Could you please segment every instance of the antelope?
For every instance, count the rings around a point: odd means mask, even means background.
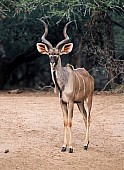
[[[41,54],[45,54],[49,56],[50,62],[52,79],[55,86],[54,90],[59,96],[60,103],[63,114],[64,126],[64,142],[61,149],[61,152],[65,152],[67,149],[67,144],[69,145],[69,153],[73,153],[72,138],[72,124],[73,112],[74,104],[76,103],[83,117],[85,124],[86,130],[86,134],[84,144],[84,149],[87,150],[89,142],[89,135],[90,119],[90,115],[92,104],[92,100],[94,89],[94,80],[92,76],[83,68],[80,68],[74,69],[72,65],[68,64],[64,67],[62,67],[61,62],[61,55],[70,53],[71,52],[73,47],[73,43],[66,43],[69,41],[69,37],[66,32],[68,25],[72,22],[68,22],[65,26],[63,32],[64,36],[64,40],[60,41],[54,48],[52,45],[46,38],[46,37],[48,33],[48,26],[44,21],[40,19],[40,20],[43,24],[45,29],[44,33],[41,38],[42,42],[42,43],[36,43],[37,49]],[[69,143],[67,143],[67,133],[67,129],[69,129]]]

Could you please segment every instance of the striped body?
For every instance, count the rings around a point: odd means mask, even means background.
[[[82,101],[88,99],[86,98],[93,95],[94,84],[94,80],[92,76],[83,68],[74,69],[70,66],[72,65],[67,64],[67,65],[64,69],[62,77],[66,78],[66,81],[61,79],[61,76],[59,81],[59,75],[57,79],[58,85],[59,85],[62,92],[61,98],[65,103],[69,103],[70,101],[70,100],[75,103],[81,103]],[[58,72],[57,76],[59,74]]]
[[[89,139],[90,115],[90,113],[92,105],[92,100],[94,88],[94,81],[91,75],[83,68],[75,69],[69,64],[68,63],[66,67],[61,67],[61,55],[70,53],[72,51],[73,47],[73,43],[67,43],[69,39],[69,37],[66,32],[68,25],[72,22],[68,22],[65,26],[63,32],[65,39],[61,41],[54,48],[52,45],[46,38],[46,37],[48,33],[48,26],[42,19],[41,21],[45,27],[45,31],[42,37],[42,43],[37,43],[37,47],[38,51],[42,54],[46,54],[49,56],[50,62],[52,79],[55,85],[55,92],[59,94],[60,103],[62,110],[63,114],[64,130],[64,142],[62,146],[62,150],[60,151],[65,152],[68,144],[69,146],[69,153],[73,153],[72,138],[72,123],[73,113],[74,103],[77,103],[79,110],[83,116],[83,117],[85,124],[86,130],[86,134],[84,144],[84,149],[88,149]],[[67,127],[69,130],[69,141],[68,143],[67,136]],[[84,100],[85,102],[86,108],[84,105]],[[60,46],[63,45],[62,47]]]

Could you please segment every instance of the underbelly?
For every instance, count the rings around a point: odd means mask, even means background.
[[[66,103],[72,102],[77,103],[81,103],[85,98],[85,96],[83,95],[75,95],[62,93],[62,97],[61,95],[63,101]]]

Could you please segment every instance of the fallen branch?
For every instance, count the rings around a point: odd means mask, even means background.
[[[121,74],[124,74],[124,72],[120,72],[109,81],[107,83],[101,91],[104,91],[109,84],[110,83],[118,76]]]
[[[46,89],[50,89],[54,90],[54,89],[51,85],[42,87],[42,89],[36,82],[36,86],[42,91],[44,91]]]

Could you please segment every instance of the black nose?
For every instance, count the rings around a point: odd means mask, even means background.
[[[50,61],[51,64],[55,64],[55,61]]]
[[[50,63],[53,64],[54,64],[56,59],[55,56],[51,56],[50,59]]]

